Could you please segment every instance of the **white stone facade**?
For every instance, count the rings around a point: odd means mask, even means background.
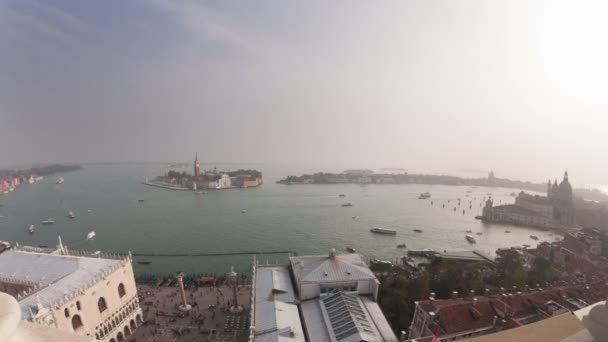
[[[125,341],[142,322],[143,314],[139,304],[136,285],[130,256],[97,255],[86,252],[68,252],[67,249],[53,252],[21,248],[0,254],[0,281],[6,289],[19,283],[20,293],[16,296],[22,311],[22,319],[68,332],[106,342],[114,342]],[[29,278],[34,285],[21,292],[24,282],[18,283],[19,278]],[[2,270],[18,275],[11,279],[3,277]]]

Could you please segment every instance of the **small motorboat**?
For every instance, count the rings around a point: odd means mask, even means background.
[[[478,232],[477,231],[476,235],[480,236],[484,234],[482,232]]]
[[[358,216],[352,216],[352,218],[353,220],[358,218]]]
[[[86,240],[92,240],[94,237],[95,239],[96,233],[93,231],[92,231],[88,233],[87,236]]]
[[[59,177],[56,181],[56,184],[60,184],[64,183],[64,179],[63,177]]]
[[[346,250],[350,253],[356,253],[356,249],[355,249],[351,247],[346,247]]]
[[[248,210],[244,209],[240,211],[242,212],[240,213],[244,213],[243,214],[248,212],[246,211]]]
[[[67,216],[68,218],[73,219],[75,218],[75,214],[71,211],[70,211]]]
[[[400,243],[402,244],[397,245],[397,248],[406,248],[406,244],[404,243]]]
[[[414,232],[418,233],[422,233],[423,231],[420,229],[413,229]]]
[[[431,197],[431,194],[428,192],[424,192],[426,193],[421,193],[418,198],[419,199],[427,199]]]
[[[472,233],[472,230],[467,230],[464,232],[468,233]]]
[[[468,242],[474,244],[472,243],[476,243],[476,241],[474,237],[472,235],[468,234],[465,237]]]
[[[139,204],[140,203],[144,202],[144,199],[138,199]]]
[[[139,261],[136,263],[143,265],[148,265],[152,263],[149,261]]]
[[[52,219],[48,219],[41,222],[44,225],[50,225],[55,223],[56,222]]]
[[[510,230],[506,230],[503,232],[507,233],[511,233],[511,231]]]
[[[39,248],[48,248],[48,245],[38,245]]]
[[[534,235],[530,235],[530,238],[534,240],[538,240],[538,237]]]
[[[28,229],[30,234],[33,234],[35,230],[35,227],[32,223]]]
[[[344,207],[352,207],[353,205],[353,204],[349,202],[350,203],[345,203],[340,206]]]
[[[338,196],[342,198],[347,196],[344,194],[339,194]]]
[[[528,248],[532,245],[527,244],[523,244],[521,245],[525,248]]]

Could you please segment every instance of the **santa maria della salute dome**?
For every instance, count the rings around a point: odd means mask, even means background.
[[[515,204],[493,206],[492,198],[488,200],[483,210],[482,220],[490,222],[498,222],[537,227],[549,229],[556,228],[572,227],[576,226],[573,191],[566,171],[562,181],[558,186],[557,178],[553,184],[550,180],[547,185],[547,196],[533,195],[521,191],[515,200]]]

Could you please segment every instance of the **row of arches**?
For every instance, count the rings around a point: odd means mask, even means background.
[[[99,328],[95,335],[99,340],[99,337],[103,338],[104,336],[108,335],[109,332],[113,331],[116,327],[121,325],[124,320],[130,315],[137,310],[138,306],[134,297],[134,300],[126,306],[122,308],[122,310],[104,326]],[[141,324],[142,320],[140,314],[136,314],[136,323],[133,319],[129,324],[132,332],[136,328],[137,324]]]

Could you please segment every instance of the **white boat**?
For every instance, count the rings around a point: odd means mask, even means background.
[[[75,216],[73,212],[71,211],[70,211],[67,216],[68,218],[73,219],[75,218]]]
[[[387,229],[375,227],[371,228],[373,229],[370,229],[371,232],[381,234],[396,235],[396,230]]]
[[[245,209],[244,209],[240,212],[245,213],[248,211]]]
[[[92,231],[87,234],[87,238],[85,239],[89,240],[92,240],[96,235],[97,234],[93,231]]]
[[[34,233],[35,229],[35,227],[32,223],[32,225],[30,225],[29,229],[28,229],[30,233]]]
[[[433,249],[424,248],[426,249],[410,249],[407,251],[407,255],[412,256],[431,257],[437,255],[437,251],[436,253]]]
[[[56,184],[60,184],[64,183],[64,179],[63,177],[59,177],[56,181]]]
[[[13,186],[12,188],[11,186],[9,189],[9,192],[13,192],[14,190]]]
[[[476,241],[474,237],[472,235],[468,234],[465,237],[468,242],[471,243],[476,243]]]

